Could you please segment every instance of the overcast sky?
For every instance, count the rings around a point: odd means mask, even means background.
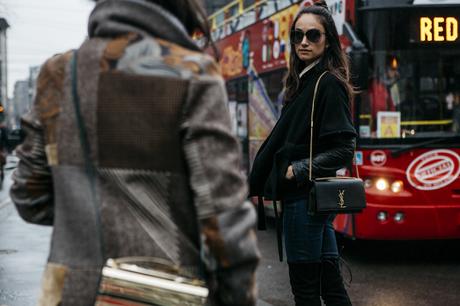
[[[40,65],[48,58],[54,54],[78,47],[83,41],[87,34],[87,20],[94,3],[88,0],[0,0],[0,16],[5,18],[10,25],[7,33],[8,57],[8,94],[11,98],[15,81],[28,78],[29,67]]]

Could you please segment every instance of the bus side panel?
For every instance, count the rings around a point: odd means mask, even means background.
[[[335,219],[333,224],[336,231],[348,237],[353,237],[353,239],[355,235],[354,231],[353,216],[348,214],[339,214],[341,215],[337,215]]]

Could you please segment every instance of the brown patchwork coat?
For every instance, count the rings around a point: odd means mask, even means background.
[[[240,155],[238,142],[231,132],[224,82],[219,75],[219,68],[212,58],[154,33],[145,33],[146,25],[142,31],[131,30],[108,37],[94,34],[77,50],[78,66],[77,88],[91,150],[91,158],[97,170],[95,188],[102,221],[98,226],[78,132],[72,97],[71,52],[55,56],[45,63],[39,76],[36,100],[30,113],[23,118],[23,128],[27,134],[26,141],[16,150],[21,162],[15,172],[11,196],[20,214],[27,222],[54,226],[49,259],[44,275],[40,305],[92,305],[97,291],[100,271],[105,259],[129,256],[153,256],[167,259],[198,275],[202,270],[213,271],[214,280],[208,282],[213,292],[208,303],[218,305],[255,305],[255,270],[259,257],[254,230],[255,214],[253,207],[245,200],[247,193],[245,179],[239,171]],[[134,207],[133,203],[144,208],[150,219],[146,220]],[[98,227],[102,230],[102,239],[97,238]]]

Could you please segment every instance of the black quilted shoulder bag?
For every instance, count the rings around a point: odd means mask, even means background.
[[[315,103],[319,84],[322,78],[328,71],[322,73],[316,83],[313,96],[310,127],[309,176],[311,187],[309,195],[309,214],[315,215],[318,214],[345,214],[361,212],[366,206],[365,192],[363,182],[359,177],[358,169],[356,164],[356,169],[358,178],[340,176],[332,177],[312,178],[313,137]]]

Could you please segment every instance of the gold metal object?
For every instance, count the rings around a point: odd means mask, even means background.
[[[101,306],[124,305],[128,301],[130,305],[142,306],[146,305],[177,306],[205,306],[209,292],[205,282],[182,271],[176,266],[157,258],[133,257],[127,258],[109,259],[102,271],[102,279],[97,300],[95,306]]]
[[[338,206],[341,208],[346,208],[347,206],[345,204],[345,191],[347,190],[343,189],[339,189],[338,192],[339,201]]]

